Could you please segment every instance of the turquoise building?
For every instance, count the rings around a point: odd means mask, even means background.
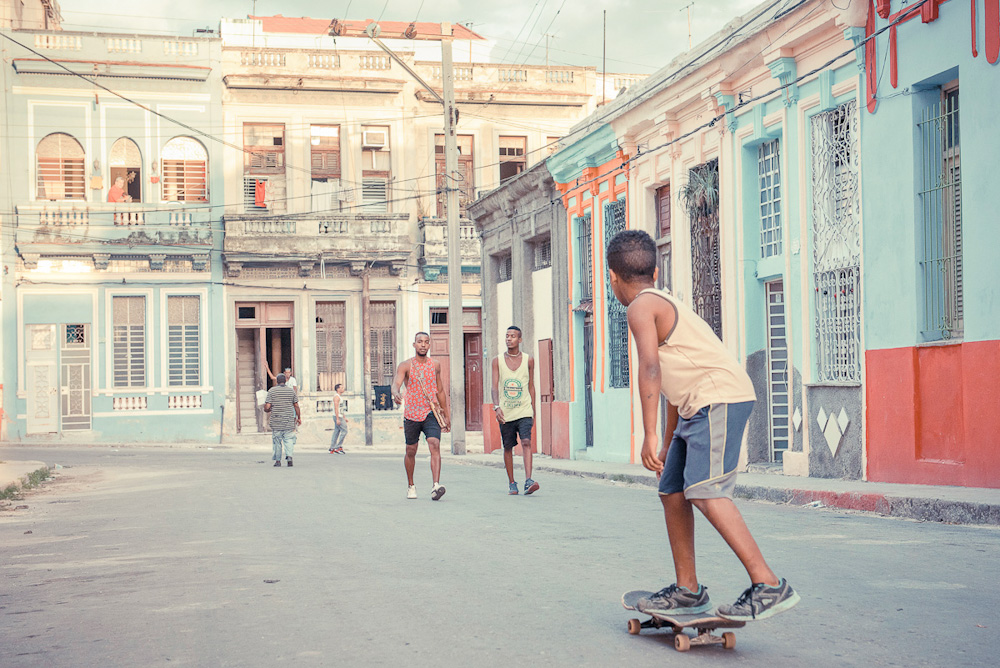
[[[220,50],[218,39],[23,30],[8,32],[0,44],[3,124],[0,154],[11,169],[0,181],[2,223],[3,437],[7,440],[70,440],[78,442],[201,441],[219,438],[224,382],[223,340],[210,315],[222,313],[221,145],[193,128],[222,128]]]
[[[1000,263],[997,258],[999,194],[994,180],[1000,145],[997,117],[1000,100],[1000,24],[996,1],[903,3],[880,0],[871,4],[865,29],[865,92],[861,123],[863,154],[863,207],[868,224],[864,235],[865,349],[868,425],[868,478],[875,480],[912,483],[1000,487],[1000,413],[997,409],[1000,371]]]

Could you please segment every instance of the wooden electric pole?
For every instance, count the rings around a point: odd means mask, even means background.
[[[363,348],[364,390],[365,412],[365,442],[367,446],[373,446],[373,393],[371,359],[370,295],[370,273],[367,261],[362,274],[362,326]]]
[[[446,192],[446,203],[448,238],[448,269],[449,303],[448,309],[451,412],[451,434],[452,454],[465,454],[465,385],[464,338],[461,244],[458,179],[458,152],[455,128],[457,123],[457,106],[455,101],[453,71],[452,34],[442,36],[442,75],[444,104],[446,173],[443,182]]]
[[[450,24],[442,24],[441,46],[442,52],[442,77],[443,87],[441,96],[411,68],[379,39],[380,29],[376,23],[371,23],[365,28],[369,38],[426,89],[444,108],[444,117],[446,172],[443,181],[446,194],[449,294],[448,318],[449,326],[449,367],[451,432],[452,454],[466,454],[465,417],[465,396],[464,331],[462,313],[462,276],[459,201],[459,192],[456,185],[459,181],[457,136],[455,130],[459,118],[454,93],[453,52],[452,48],[453,32]]]

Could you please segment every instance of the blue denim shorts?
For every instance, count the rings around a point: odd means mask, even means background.
[[[664,468],[660,476],[659,493],[665,495],[683,491],[687,499],[718,498],[732,498],[744,430],[755,401],[730,404],[720,403],[703,407],[689,419],[679,418],[668,452]]]

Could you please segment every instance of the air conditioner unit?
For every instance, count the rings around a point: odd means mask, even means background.
[[[383,130],[365,130],[362,134],[362,138],[363,148],[372,149],[382,149],[386,147],[388,142],[387,132]]]

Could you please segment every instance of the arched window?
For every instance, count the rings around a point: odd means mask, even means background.
[[[207,151],[201,143],[189,137],[175,137],[165,145],[162,153],[163,199],[169,201],[208,202],[207,179]]]
[[[140,202],[142,186],[142,160],[138,145],[131,138],[121,137],[112,144],[109,160],[110,175],[108,201],[128,201],[127,198],[121,199],[125,195],[131,196],[131,202]],[[124,192],[113,190],[119,177],[124,181],[120,187]]]
[[[54,133],[46,136],[39,143],[36,149],[36,177],[37,185],[36,200],[85,200],[85,154],[82,146],[76,139],[66,133]]]

